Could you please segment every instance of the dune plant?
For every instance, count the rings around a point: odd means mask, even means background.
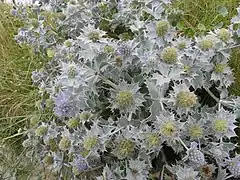
[[[216,28],[204,35],[197,35],[192,38],[181,36],[174,25],[168,18],[175,11],[168,8],[172,3],[168,0],[157,1],[153,0],[92,1],[72,1],[45,1],[34,4],[30,10],[25,7],[20,7],[15,11],[26,23],[15,38],[20,44],[30,44],[36,52],[47,55],[51,60],[44,68],[37,70],[32,73],[33,82],[38,86],[43,99],[40,105],[41,112],[52,111],[55,115],[33,124],[23,145],[31,150],[29,154],[39,159],[40,163],[57,178],[74,179],[120,179],[124,180],[145,179],[213,179],[220,180],[240,177],[239,168],[239,156],[235,151],[237,145],[230,140],[235,137],[236,121],[239,116],[239,105],[240,97],[229,95],[228,88],[234,81],[232,70],[228,65],[231,50],[239,46],[238,39],[240,35],[240,8],[237,8],[238,15],[232,18],[229,26],[225,28]]]

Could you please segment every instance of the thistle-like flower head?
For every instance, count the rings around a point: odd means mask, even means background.
[[[75,117],[79,112],[79,108],[77,106],[76,100],[72,97],[68,91],[61,91],[54,100],[55,104],[55,106],[54,110],[56,115],[62,117]]]
[[[198,165],[202,165],[206,164],[205,158],[203,153],[197,148],[197,144],[196,142],[192,142],[191,145],[190,149],[187,152],[188,160],[190,160],[192,162],[196,163]]]
[[[89,167],[87,162],[85,158],[80,155],[77,155],[74,159],[72,163],[73,167],[73,172],[76,176],[77,175],[84,171],[85,169],[86,171]]]
[[[119,158],[117,159],[124,159],[128,157],[130,157],[134,154],[135,150],[135,146],[136,146],[134,141],[132,139],[128,139],[122,138],[117,141],[116,146],[114,150],[114,154]]]
[[[69,137],[64,137],[66,136],[62,137],[59,143],[59,149],[65,151],[69,149],[71,145],[71,141],[67,138]]]
[[[37,136],[41,136],[40,137],[45,135],[47,133],[48,129],[47,125],[43,125],[39,126],[35,131],[35,133]]]
[[[174,105],[179,111],[179,113],[186,112],[187,112],[197,104],[197,97],[194,92],[191,92],[185,83],[181,83],[183,84],[175,84],[173,88],[174,90],[173,92],[172,90],[171,99],[170,97],[169,101],[174,103]]]
[[[128,84],[124,82],[121,82],[119,85],[116,90],[112,91],[112,108],[115,109],[117,108],[118,109],[123,112],[131,112],[135,113],[136,109],[138,109],[139,106],[142,106],[142,104],[144,101],[143,95],[139,92],[139,88],[137,84]]]
[[[183,123],[176,120],[173,114],[170,114],[166,112],[162,114],[158,116],[157,116],[155,124],[156,129],[158,129],[161,136],[163,142],[164,141],[175,142],[177,140],[181,133],[181,128],[183,131]]]
[[[170,25],[168,21],[166,20],[159,20],[161,21],[157,21],[156,24],[156,32],[159,37],[163,37],[168,31],[170,29]]]
[[[173,64],[177,62],[178,58],[178,52],[177,48],[173,47],[166,47],[166,49],[165,47],[161,53],[161,60],[168,64]]]
[[[218,30],[217,34],[218,36],[221,40],[226,42],[230,40],[231,36],[231,34],[229,30],[224,28],[222,28]]]
[[[219,138],[226,137],[230,138],[236,136],[234,129],[236,128],[236,125],[233,124],[237,121],[235,121],[235,115],[227,111],[222,108],[220,110],[215,113],[217,114],[208,114],[208,119],[211,125],[211,129],[215,137]]]
[[[85,43],[87,43],[87,44],[92,42],[94,43],[98,43],[98,42],[100,43],[104,41],[105,43],[104,39],[102,39],[103,37],[106,33],[103,31],[99,29],[94,27],[94,26],[89,24],[89,25],[84,27],[82,30],[84,32],[77,38],[79,39]]]
[[[198,45],[202,51],[207,51],[213,49],[215,47],[216,41],[215,37],[211,35],[208,35],[204,37],[199,41]]]

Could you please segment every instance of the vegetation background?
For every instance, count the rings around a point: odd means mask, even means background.
[[[23,26],[23,22],[16,17],[12,16],[10,12],[12,6],[1,2],[0,5],[0,87],[0,179],[15,176],[20,180],[33,179],[33,175],[39,171],[34,171],[34,162],[29,160],[25,157],[26,151],[22,146],[22,141],[23,141],[26,129],[30,120],[34,116],[40,116],[39,112],[36,105],[40,97],[38,95],[38,89],[32,85],[31,76],[31,72],[42,67],[47,61],[47,59],[38,54],[33,54],[31,47],[25,46],[20,46],[15,42],[14,37],[17,33],[19,27]],[[180,0],[174,2],[174,7],[184,12],[179,17],[179,22],[177,26],[180,31],[186,35],[191,36],[203,33],[214,29],[215,26],[221,23],[224,27],[228,25],[232,16],[236,14],[236,8],[240,5],[239,0]],[[240,49],[236,49],[232,54],[230,65],[234,71],[235,79],[235,84],[229,89],[232,94],[240,96]],[[219,14],[221,10],[225,10],[225,16]],[[240,142],[239,138],[237,141]]]

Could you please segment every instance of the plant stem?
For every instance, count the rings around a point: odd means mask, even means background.
[[[178,140],[183,146],[186,150],[190,150],[189,149],[183,141],[179,138],[178,139]]]
[[[215,96],[210,90],[209,88],[204,87],[204,88],[213,99],[217,102],[221,101],[220,100],[220,99]]]

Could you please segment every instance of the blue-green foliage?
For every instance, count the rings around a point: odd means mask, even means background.
[[[32,143],[35,154],[47,168],[59,176],[68,175],[68,179],[83,179],[87,177],[91,179],[135,179],[139,180],[149,179],[152,173],[158,171],[167,178],[182,179],[227,179],[227,176],[240,177],[238,156],[232,155],[236,145],[228,140],[237,135],[234,132],[238,109],[238,97],[229,96],[228,88],[234,81],[231,69],[228,65],[231,49],[239,45],[236,41],[239,35],[239,30],[234,24],[239,24],[238,15],[232,19],[232,24],[226,29],[216,29],[204,36],[198,36],[191,39],[179,35],[174,25],[170,20],[174,11],[165,10],[167,6],[171,6],[170,0],[130,0],[76,1],[72,0],[68,2],[40,2],[41,6],[34,4],[31,12],[22,15],[28,24],[20,30],[16,38],[21,43],[27,43],[32,45],[36,51],[46,54],[51,60],[45,68],[33,73],[33,79],[45,99],[42,103],[42,111],[49,106],[56,114],[52,119],[44,119],[29,132],[27,141]],[[208,94],[210,99],[206,105],[200,94]],[[166,149],[175,153],[174,160],[170,161]],[[23,7],[18,11],[26,12]],[[45,102],[53,102],[50,106]],[[209,173],[203,170],[207,168]]]

